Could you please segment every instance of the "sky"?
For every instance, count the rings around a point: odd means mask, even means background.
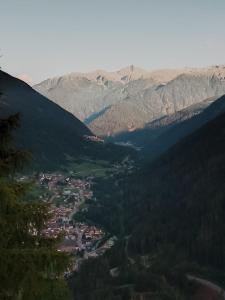
[[[78,71],[85,72],[92,71],[96,69],[105,69],[109,71],[117,70],[131,64],[149,70],[165,68],[200,67],[218,64],[225,64],[225,0],[0,0],[0,65],[3,70],[13,75],[18,76],[33,84],[41,81],[47,78]]]

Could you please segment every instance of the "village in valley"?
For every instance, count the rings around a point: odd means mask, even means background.
[[[103,254],[107,250],[114,244],[114,237],[106,238],[106,234],[102,229],[95,226],[75,221],[74,216],[81,208],[85,203],[85,201],[93,197],[93,193],[91,189],[93,177],[90,177],[83,179],[68,177],[62,174],[45,174],[43,173],[38,175],[38,184],[48,190],[50,193],[46,199],[44,196],[40,196],[43,201],[50,203],[51,210],[50,211],[52,217],[49,221],[46,228],[43,233],[47,236],[56,238],[61,232],[63,235],[63,239],[58,247],[58,251],[65,251],[77,257],[74,269],[77,269],[82,261],[91,257],[96,257]]]
[[[43,233],[46,237],[57,238],[61,233],[63,237],[58,246],[58,251],[66,252],[70,254],[75,258],[74,261],[73,270],[78,270],[82,262],[87,259],[97,257],[103,254],[114,245],[116,238],[115,236],[111,236],[101,228],[76,220],[75,216],[77,212],[87,209],[86,204],[87,201],[96,200],[93,194],[93,187],[95,176],[91,175],[94,170],[96,171],[96,166],[90,173],[85,176],[80,175],[81,172],[75,173],[74,172],[46,173],[41,172],[32,176],[23,176],[19,178],[19,181],[26,181],[32,180],[37,191],[34,198],[49,204],[50,208],[49,212],[51,216]],[[127,172],[129,173],[133,171],[133,161],[126,159],[120,164],[111,165],[111,171],[109,176],[123,172]],[[89,161],[89,167],[93,167]],[[104,165],[104,169],[108,169]],[[98,165],[97,170],[100,170]]]

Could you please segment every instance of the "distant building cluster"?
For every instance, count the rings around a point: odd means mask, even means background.
[[[42,233],[44,235],[53,238],[57,238],[61,233],[63,236],[63,240],[58,246],[58,251],[63,251],[75,255],[76,259],[73,269],[78,269],[83,260],[101,255],[106,251],[111,248],[115,241],[115,237],[106,238],[106,234],[102,229],[80,222],[75,221],[73,217],[75,213],[79,211],[87,199],[91,199],[93,197],[93,193],[91,189],[92,185],[92,178],[80,179],[65,176],[64,174],[46,173],[41,173],[31,178],[36,180],[37,184],[43,189],[43,193],[39,197],[41,200],[50,204],[50,213],[51,217]],[[32,179],[27,176],[24,176],[17,179],[20,181],[26,181]],[[128,162],[126,160],[122,163],[126,166]],[[115,169],[118,166],[114,166]]]
[[[43,173],[39,175],[39,179],[38,180],[40,185],[45,185],[48,189],[53,195],[51,199],[51,202],[56,202],[52,200],[55,200],[60,199],[59,203],[60,202],[63,203],[64,201],[64,206],[73,207],[75,202],[85,201],[87,199],[91,199],[93,195],[93,193],[91,190],[91,182],[88,180],[75,179],[70,177],[65,177],[64,175],[60,174],[43,174]]]
[[[103,139],[99,137],[94,135],[95,136],[84,135],[83,137],[85,140],[95,142],[99,142],[104,143],[104,139]]]

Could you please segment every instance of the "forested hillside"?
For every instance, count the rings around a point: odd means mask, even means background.
[[[187,273],[198,274],[219,280],[223,285],[222,273],[225,265],[224,254],[225,246],[224,229],[225,204],[224,200],[225,190],[224,180],[225,176],[225,114],[222,114],[174,146],[162,157],[145,168],[128,177],[125,181],[117,179],[118,195],[104,198],[98,204],[90,203],[89,210],[84,213],[83,217],[96,221],[96,217],[109,230],[118,236],[119,240],[116,247],[103,258],[99,258],[98,263],[101,268],[90,264],[84,265],[85,272],[90,272],[96,279],[90,288],[93,294],[96,295],[96,283],[104,281],[100,295],[104,295],[104,287],[108,286],[109,295],[107,299],[115,299],[115,289],[120,286],[119,299],[130,299],[140,293],[148,299],[149,293],[158,299],[174,299],[176,293],[178,299],[190,299],[186,289],[189,283],[186,278]],[[117,278],[107,277],[109,269],[117,268]],[[84,292],[80,284],[74,293],[79,298]],[[79,274],[74,277],[75,282],[80,279]],[[195,291],[189,285],[188,292]],[[126,292],[127,298],[123,298],[122,294]],[[103,218],[99,217],[103,211]],[[96,297],[92,299],[104,299]],[[110,222],[106,223],[108,217]]]
[[[190,260],[194,260],[204,265],[211,265],[217,268],[223,268],[225,263],[223,254],[225,242],[223,237],[225,206],[224,200],[225,188],[224,182],[225,170],[224,165],[225,157],[224,153],[225,147],[225,113],[218,117],[170,149],[169,152],[147,168],[142,174],[133,179],[137,184],[137,188],[132,192],[140,196],[133,200],[131,206],[135,213],[133,222],[140,222],[134,231],[130,243],[130,250],[145,253],[153,250],[165,244],[173,244],[177,249],[177,251],[184,251],[187,256]]]

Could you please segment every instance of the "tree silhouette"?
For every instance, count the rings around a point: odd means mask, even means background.
[[[0,119],[0,287],[0,299],[5,300],[10,300],[59,299],[66,299],[67,295],[66,283],[62,279],[62,275],[68,266],[69,262],[69,257],[63,253],[57,252],[56,247],[57,239],[52,239],[45,236],[42,233],[50,216],[48,206],[42,203],[25,201],[24,196],[30,186],[26,183],[22,183],[16,180],[16,172],[19,172],[29,158],[29,153],[15,148],[12,142],[12,131],[19,126],[19,114],[12,115],[5,119]]]

